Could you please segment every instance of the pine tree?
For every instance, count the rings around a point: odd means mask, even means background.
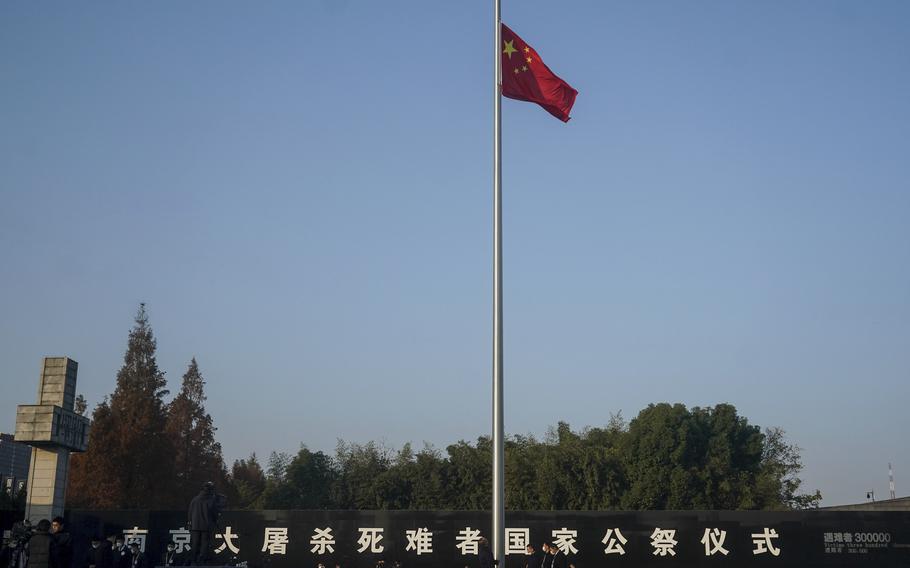
[[[212,481],[224,491],[226,484],[226,473],[220,444],[215,441],[215,429],[212,417],[205,411],[204,404],[206,397],[204,393],[205,381],[200,373],[197,361],[193,357],[183,378],[180,392],[168,407],[168,419],[166,431],[173,447],[173,461],[176,471],[172,505],[181,509],[199,491],[204,482]]]
[[[252,453],[248,460],[240,459],[234,461],[230,477],[231,481],[233,501],[237,508],[244,509],[254,507],[266,487],[266,477],[255,453]]]
[[[130,332],[123,365],[117,375],[116,389],[109,399],[102,402],[94,410],[88,452],[74,457],[70,476],[69,499],[73,506],[100,508],[160,508],[161,503],[170,501],[174,472],[170,439],[165,435],[166,413],[164,398],[168,393],[164,373],[158,369],[155,355],[157,346],[143,302],[137,313],[134,326]]]

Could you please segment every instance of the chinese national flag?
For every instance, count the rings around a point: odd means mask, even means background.
[[[569,119],[569,114],[578,92],[552,72],[539,57],[536,51],[504,24],[501,27],[502,51],[502,95],[513,99],[537,103],[551,114],[566,123]]]

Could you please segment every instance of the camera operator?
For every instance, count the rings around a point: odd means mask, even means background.
[[[7,563],[0,568],[25,568],[28,563],[28,543],[33,533],[33,529],[28,519],[14,524],[11,530],[8,546],[8,556]]]

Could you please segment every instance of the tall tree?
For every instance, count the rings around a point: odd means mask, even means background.
[[[156,342],[144,303],[139,308],[129,336],[123,365],[118,372],[115,392],[94,409],[89,448],[85,454],[74,457],[70,476],[69,495],[72,504],[86,507],[103,508],[159,508],[161,503],[169,503],[174,475],[171,444],[165,430],[167,416],[164,398],[168,393],[164,373],[158,368],[156,360]]]
[[[359,509],[374,509],[383,507],[382,489],[378,486],[391,465],[391,451],[373,441],[363,445],[339,441],[336,450],[335,464],[340,471],[340,479],[336,487],[336,498],[342,508]]]
[[[761,469],[756,486],[763,499],[764,508],[773,509],[806,509],[818,507],[822,497],[820,491],[808,494],[799,492],[802,482],[798,475],[802,469],[801,448],[787,441],[785,431],[779,427],[765,428]]]
[[[266,477],[255,453],[252,453],[248,459],[239,459],[234,461],[231,472],[230,479],[232,487],[233,498],[236,508],[245,509],[254,507],[265,489],[266,483]]]
[[[183,376],[181,388],[178,394],[167,407],[167,422],[166,431],[173,449],[172,459],[175,470],[172,498],[169,502],[176,508],[184,507],[206,481],[212,481],[223,491],[227,490],[226,475],[221,446],[215,439],[215,429],[213,419],[205,410],[205,382],[194,357]]]

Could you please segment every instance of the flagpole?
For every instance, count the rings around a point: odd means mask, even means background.
[[[494,268],[493,283],[494,287],[493,316],[494,329],[493,346],[493,480],[492,526],[493,528],[492,551],[501,568],[505,566],[504,487],[503,355],[502,260],[502,203],[501,138],[501,0],[494,0],[494,177],[493,185],[494,241]]]

